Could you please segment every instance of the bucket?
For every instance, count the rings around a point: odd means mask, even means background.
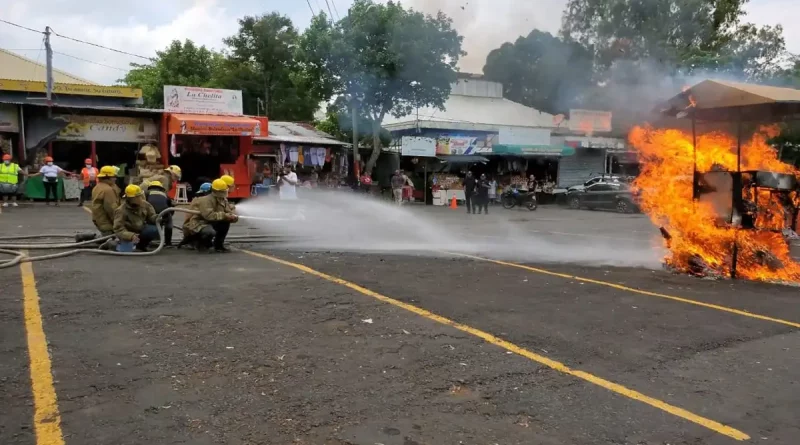
[[[116,251],[119,252],[123,252],[128,253],[133,252],[135,247],[135,243],[131,242],[128,242],[120,241],[117,246]]]

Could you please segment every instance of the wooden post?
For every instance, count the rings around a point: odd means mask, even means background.
[[[169,164],[169,145],[168,124],[168,120],[169,116],[168,113],[162,113],[161,118],[159,137],[159,142],[160,148],[162,165],[163,164],[166,168]]]
[[[91,141],[90,158],[92,161],[92,165],[96,167],[97,165],[96,141]]]
[[[50,142],[48,144],[48,156],[52,157],[53,155],[53,144],[54,143]]]

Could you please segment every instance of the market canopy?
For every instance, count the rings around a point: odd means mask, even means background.
[[[186,114],[171,114],[168,126],[168,134],[206,135],[231,136],[251,136],[261,134],[261,124],[259,120],[241,116],[229,116]]]
[[[705,80],[673,97],[657,107],[656,111],[671,117],[687,117],[692,110],[697,119],[712,121],[734,121],[740,119],[750,121],[756,120],[767,121],[775,121],[790,115],[800,114],[800,90],[789,88],[714,80]]]
[[[483,156],[471,155],[448,155],[446,156],[436,156],[440,160],[452,164],[458,164],[481,163],[486,163],[490,161]]]

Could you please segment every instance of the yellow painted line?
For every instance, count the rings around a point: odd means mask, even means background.
[[[609,287],[628,292],[670,300],[716,310],[765,321],[781,324],[800,329],[800,323],[758,314],[742,310],[676,296],[653,292],[634,288],[615,283],[555,272],[544,269],[529,266],[521,264],[491,259],[488,258],[453,252],[444,252],[448,254],[521,269],[537,273]]]
[[[64,445],[60,414],[58,408],[57,397],[53,382],[52,369],[39,303],[39,296],[31,263],[22,263],[20,267],[23,289],[23,297],[24,315],[30,366],[30,373],[34,405],[34,426],[36,441],[36,445]]]
[[[340,278],[323,273],[303,265],[256,252],[240,249],[244,253],[290,267],[294,268],[306,273],[349,288],[359,293],[403,309],[428,319],[454,328],[482,339],[487,342],[560,372],[580,379],[601,387],[618,394],[641,402],[701,426],[718,433],[740,441],[751,439],[746,433],[654,398],[583,371],[573,369],[564,364],[528,350],[483,331],[438,315],[426,310],[386,296]]]

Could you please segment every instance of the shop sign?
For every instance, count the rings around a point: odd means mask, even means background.
[[[480,153],[486,153],[491,152],[491,146],[480,146],[478,137],[464,136],[442,136],[436,139],[436,155],[468,155]]]
[[[19,106],[8,104],[0,104],[0,132],[8,132],[19,133]]]
[[[64,141],[86,141],[109,142],[146,142],[158,140],[158,130],[154,121],[146,118],[101,116],[57,115],[56,116],[69,122],[57,135],[56,139]]]
[[[167,131],[171,134],[204,135],[233,136],[258,136],[264,133],[261,127],[262,124],[260,120],[247,118],[235,117],[228,117],[220,116],[215,118],[210,116],[204,116],[193,118],[189,115],[172,115]]]
[[[164,105],[165,111],[173,113],[198,114],[223,115],[232,115],[239,116],[243,115],[242,90],[232,90],[164,85]]]
[[[498,144],[493,147],[493,154],[526,155],[551,156],[569,156],[574,155],[575,151],[573,147],[567,147],[543,145],[538,146],[532,145],[516,145]]]
[[[53,94],[90,96],[128,98],[138,99],[142,97],[142,89],[134,88],[116,86],[88,85],[81,84],[53,83]],[[47,90],[45,82],[36,81],[0,79],[0,91],[16,91],[25,92],[46,93]]]
[[[437,141],[432,138],[408,136],[403,136],[401,140],[401,156],[426,157],[435,157],[437,153],[436,154]]]
[[[600,132],[610,132],[612,129],[612,112],[608,111],[600,111],[576,109],[570,110],[569,127],[571,131],[589,134]]]

